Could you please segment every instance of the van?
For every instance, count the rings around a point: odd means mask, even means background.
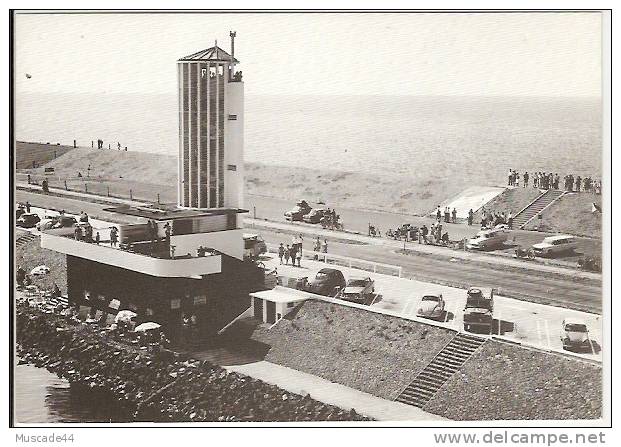
[[[257,257],[262,254],[267,252],[267,246],[265,242],[262,237],[258,234],[243,234],[244,244],[244,259],[252,259]]]
[[[577,246],[577,241],[575,237],[568,235],[558,235],[546,237],[541,243],[533,244],[532,248],[536,256],[547,257],[555,256],[563,253],[567,253],[575,250]]]

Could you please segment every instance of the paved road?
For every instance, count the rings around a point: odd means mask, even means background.
[[[345,227],[349,230],[367,234],[369,223],[380,228],[383,234],[390,228],[394,229],[406,223],[421,226],[425,224],[429,227],[434,220],[429,218],[381,212],[366,211],[338,208],[337,210]],[[250,210],[250,217],[256,212],[256,218],[278,221],[284,221],[284,212],[292,208],[294,204],[293,201],[257,196],[246,195],[245,200],[246,208]],[[508,244],[504,251],[513,253],[515,246],[529,247],[534,244],[542,241],[544,237],[552,235],[552,233],[548,233],[519,230],[513,230],[508,238],[514,242]],[[591,256],[601,256],[601,241],[597,239],[585,238],[578,238],[578,247],[575,253],[563,257],[563,259],[574,261],[584,254]],[[443,223],[443,230],[448,231],[451,239],[456,240],[473,237],[481,227],[474,225],[470,227],[465,224],[449,224]],[[311,207],[316,204],[310,203]]]
[[[602,289],[601,280],[570,277],[539,272],[523,271],[473,262],[459,261],[453,262],[449,259],[416,254],[406,255],[394,252],[394,248],[379,245],[360,245],[345,243],[333,242],[329,245],[331,253],[402,266],[405,275],[419,280],[454,285],[477,285],[483,287],[496,287],[502,295],[544,303],[548,303],[601,313],[602,309]],[[58,197],[48,196],[16,190],[16,200],[23,202],[27,200],[34,206],[61,209],[76,213],[83,210],[93,217],[117,222],[131,217],[116,215],[102,211],[105,205]],[[288,243],[292,240],[290,235],[262,229],[261,233],[268,242],[279,243]]]

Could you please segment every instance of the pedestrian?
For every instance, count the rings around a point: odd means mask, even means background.
[[[116,227],[112,227],[112,228],[110,231],[110,243],[111,247],[116,247],[117,245],[118,240],[117,231],[118,231]]]
[[[121,149],[121,145],[120,142],[117,142],[117,148],[120,152]]]
[[[170,223],[168,222],[164,225],[165,233],[165,242],[168,247],[170,244],[171,230]]]
[[[576,192],[580,192],[581,190],[581,182],[582,180],[580,175],[578,175],[575,180],[576,190]]]
[[[96,232],[95,238],[95,242],[98,246],[100,242],[100,233],[98,232]]]
[[[313,249],[315,252],[314,256],[314,260],[318,260],[318,252],[322,251],[321,250],[321,242],[318,236],[315,242]]]
[[[421,227],[421,232],[424,243],[427,244],[427,236],[429,231],[426,225],[423,225],[422,229]]]
[[[302,248],[300,245],[296,251],[296,255],[297,263],[298,267],[301,267],[300,262],[301,264],[302,254]]]
[[[473,214],[474,214],[472,209],[470,209],[468,213],[468,225],[471,226],[473,222]]]
[[[444,220],[446,223],[450,223],[450,208],[447,206],[444,211]]]
[[[77,225],[76,224],[74,231],[74,236],[75,240],[80,241],[82,238],[82,233],[81,228]]]
[[[26,205],[26,212],[29,213],[31,212],[31,206],[29,202],[27,200],[25,207]]]
[[[529,175],[527,171],[526,171],[523,176],[523,186],[524,188],[528,187],[529,177]]]
[[[441,212],[440,207],[438,204],[436,214],[436,218],[438,222],[441,220]]]
[[[322,248],[322,252],[327,254],[328,252],[328,246],[327,239],[324,239],[323,247]]]
[[[280,261],[280,265],[284,264],[283,263],[283,258],[285,254],[285,250],[283,244],[284,243],[280,243],[278,250],[278,256]]]
[[[513,212],[509,211],[507,219],[508,228],[511,229],[512,229],[513,223],[513,218],[512,213]]]
[[[291,250],[289,246],[290,245],[287,245],[284,252],[285,265],[289,265],[288,264],[290,258]]]
[[[452,223],[456,223],[457,213],[455,206],[452,211]]]

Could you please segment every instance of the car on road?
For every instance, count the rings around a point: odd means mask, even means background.
[[[570,235],[558,235],[546,237],[541,243],[533,244],[532,248],[536,256],[545,257],[552,257],[557,255],[574,251],[577,246],[577,239]]]
[[[16,226],[24,228],[31,228],[35,227],[37,223],[41,220],[37,214],[33,213],[23,213],[16,221]]]
[[[358,277],[356,278],[350,278],[341,292],[339,298],[344,300],[361,304],[371,304],[375,294],[374,280],[369,277]]]
[[[464,329],[469,332],[474,332],[492,334],[494,299],[493,301],[495,289],[485,289],[472,287],[467,292],[466,305],[464,309],[463,319]]]
[[[433,319],[437,320],[441,319],[444,314],[445,310],[445,303],[442,294],[428,294],[423,296],[419,305],[417,312],[417,316],[425,318]]]
[[[508,238],[508,231],[503,228],[495,228],[491,229],[479,231],[474,238],[469,239],[466,245],[467,249],[478,250],[489,250],[502,247]]]
[[[309,213],[303,216],[302,220],[307,223],[315,224],[320,223],[322,218],[327,215],[328,211],[327,209],[323,208],[313,208]]]
[[[345,278],[340,270],[329,268],[322,268],[316,275],[306,286],[306,291],[320,295],[334,297],[346,284]]]
[[[310,212],[312,208],[310,206],[305,200],[302,200],[297,202],[295,207],[288,211],[284,213],[285,219],[289,221],[302,221],[304,216]]]
[[[592,347],[587,326],[582,320],[571,318],[567,318],[563,320],[562,324],[560,337],[563,344],[563,349],[568,350],[592,350]]]
[[[40,265],[38,266],[37,266],[31,270],[31,275],[34,276],[43,276],[50,273],[50,268],[44,265]]]
[[[265,242],[262,237],[258,234],[243,234],[244,244],[244,259],[251,259],[256,258],[262,254],[267,252],[267,246]]]

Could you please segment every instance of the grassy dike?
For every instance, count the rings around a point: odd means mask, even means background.
[[[318,301],[307,301],[298,310],[271,329],[262,328],[255,330],[252,338],[270,346],[266,360],[309,373],[393,401],[453,336],[453,332],[412,321]],[[461,370],[451,377],[423,409],[453,420],[586,419],[600,418],[602,410],[602,372],[600,366],[554,354],[536,351],[490,340],[465,363]]]

